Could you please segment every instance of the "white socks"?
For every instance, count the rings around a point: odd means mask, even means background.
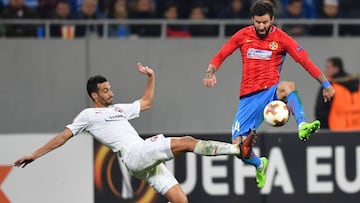
[[[199,140],[196,144],[194,149],[194,153],[201,155],[207,156],[226,155],[238,155],[240,152],[239,146],[235,144],[233,144],[222,142],[209,140],[207,141],[203,140]]]

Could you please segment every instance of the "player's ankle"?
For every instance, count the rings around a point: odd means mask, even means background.
[[[298,130],[300,130],[302,126],[305,122],[300,122],[298,125]]]

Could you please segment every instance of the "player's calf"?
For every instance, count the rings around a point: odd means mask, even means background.
[[[240,151],[240,153],[238,157],[241,159],[246,158],[250,158],[252,155],[253,151],[252,149],[255,144],[256,144],[257,136],[256,132],[255,130],[251,130],[249,134],[245,140],[246,141],[241,141],[239,145]]]

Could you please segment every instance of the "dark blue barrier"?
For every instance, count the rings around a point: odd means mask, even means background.
[[[312,137],[310,141],[305,143],[298,140],[296,133],[266,134],[261,132],[256,148],[257,154],[269,157],[269,162],[267,173],[267,183],[262,190],[257,189],[254,178],[255,172],[253,166],[245,165],[236,158],[231,156],[211,157],[202,157],[189,153],[167,164],[182,185],[189,198],[189,202],[217,202],[236,203],[240,202],[263,203],[282,202],[301,203],[305,202],[310,203],[337,203],[343,201],[354,203],[360,201],[360,132],[346,133],[338,133],[322,132]],[[124,184],[123,176],[114,155],[109,150],[104,153],[104,147],[96,142],[95,147],[95,161],[99,164],[99,156],[103,157],[101,164],[95,165],[95,177],[102,176],[95,181],[95,203],[106,202],[166,202],[164,198],[158,196],[144,182],[133,179],[130,185]],[[194,135],[195,138],[229,141],[230,135]]]

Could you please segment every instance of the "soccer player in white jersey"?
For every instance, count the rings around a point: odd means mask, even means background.
[[[242,158],[251,156],[253,146],[256,140],[256,135],[254,131],[250,139],[240,145],[208,140],[199,140],[189,136],[165,138],[162,134],[156,135],[150,138],[143,140],[128,121],[139,116],[140,112],[150,108],[153,100],[155,85],[155,75],[153,70],[138,63],[137,66],[139,72],[148,76],[147,85],[144,94],[140,99],[128,104],[113,104],[113,94],[110,83],[101,75],[90,77],[87,83],[87,90],[89,95],[93,102],[93,108],[88,108],[81,111],[71,124],[67,125],[65,129],[54,137],[41,147],[32,153],[21,158],[15,161],[14,165],[17,167],[24,167],[36,159],[61,146],[72,137],[82,132],[87,132],[100,142],[111,148],[120,160],[124,163],[131,174],[136,177],[145,180],[158,192],[165,196],[171,203],[188,203],[187,198],[174,176],[168,170],[162,162],[169,160],[186,152],[193,152],[200,155],[210,156],[223,155],[234,155]]]

